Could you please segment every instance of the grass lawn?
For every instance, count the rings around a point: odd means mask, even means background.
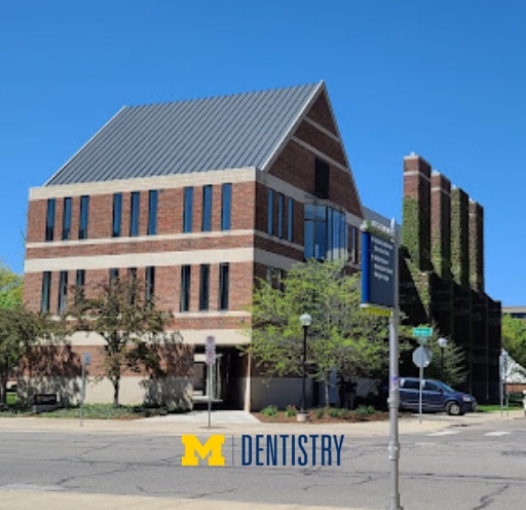
[[[501,408],[500,405],[495,404],[491,405],[487,405],[479,404],[477,407],[477,412],[500,412]],[[511,404],[510,402],[509,409],[510,410],[518,410],[522,409],[522,406],[517,404]],[[504,411],[506,411],[506,406],[504,406]]]

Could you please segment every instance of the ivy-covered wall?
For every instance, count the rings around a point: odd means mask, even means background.
[[[468,209],[469,197],[461,188],[454,188],[451,192],[451,263],[452,277],[457,284],[468,289],[469,283],[469,245],[468,234],[469,230],[468,221],[469,216]]]

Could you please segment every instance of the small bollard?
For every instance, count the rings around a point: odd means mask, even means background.
[[[524,390],[523,393],[523,406],[525,414],[525,419],[526,417],[526,390]]]

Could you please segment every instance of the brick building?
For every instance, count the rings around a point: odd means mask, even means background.
[[[453,186],[445,176],[436,171],[432,171],[429,163],[420,156],[413,154],[404,158],[404,194],[400,291],[401,310],[406,314],[409,324],[416,325],[435,322],[441,333],[463,347],[466,356],[468,379],[465,388],[482,401],[499,398],[499,356],[501,348],[501,303],[493,299],[485,293],[484,280],[484,216],[482,206],[470,198],[462,189]]]
[[[220,356],[214,376],[217,397],[233,408],[259,408],[267,403],[286,404],[297,402],[300,389],[300,379],[275,379],[269,388],[235,347],[249,340],[241,331],[251,319],[246,310],[255,280],[285,271],[307,257],[348,258],[349,270],[359,269],[358,231],[363,219],[362,208],[324,82],[314,85],[164,104],[124,107],[43,186],[30,190],[27,236],[24,297],[30,308],[59,315],[66,305],[68,284],[87,285],[132,271],[149,281],[161,308],[170,309],[174,315],[173,328],[179,330],[191,359],[189,371],[172,374],[179,392],[187,394],[205,392],[204,345],[207,335],[215,335]],[[41,369],[41,384],[75,393],[78,380],[79,354],[92,351],[94,362],[89,368],[88,401],[111,401],[109,382],[96,379],[101,374],[100,339],[95,335],[75,334],[61,372],[50,366]],[[143,401],[146,392],[142,376],[125,374],[121,392],[123,402]]]

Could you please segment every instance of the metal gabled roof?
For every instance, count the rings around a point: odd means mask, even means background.
[[[250,167],[261,167],[270,159],[324,83],[316,84],[203,99],[123,108],[99,131],[47,182],[47,186],[171,175],[204,171]]]

